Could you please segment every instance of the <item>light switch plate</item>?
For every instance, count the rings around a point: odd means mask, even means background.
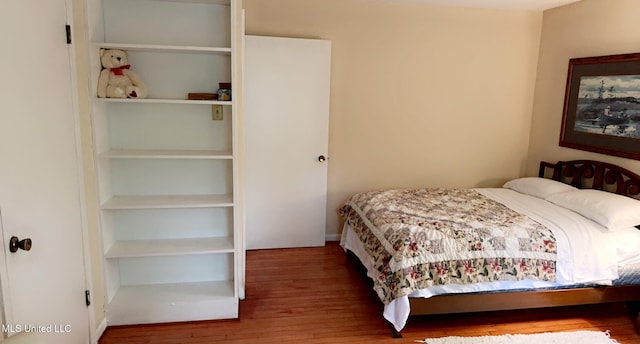
[[[223,110],[222,105],[213,105],[212,108],[212,120],[223,120]]]

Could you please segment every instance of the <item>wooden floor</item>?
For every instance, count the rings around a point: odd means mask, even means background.
[[[551,309],[418,317],[411,318],[402,332],[404,339],[391,339],[390,327],[382,318],[382,305],[370,287],[370,283],[353,259],[347,257],[337,243],[331,242],[326,247],[314,248],[249,251],[247,255],[247,268],[246,299],[240,303],[240,320],[230,320],[136,326],[109,327],[100,340],[100,344],[148,344],[259,343],[409,343],[429,337],[495,335],[510,333],[531,333],[580,330],[610,331],[612,337],[622,344],[640,343],[640,336],[635,333],[632,320],[624,304],[572,307]]]

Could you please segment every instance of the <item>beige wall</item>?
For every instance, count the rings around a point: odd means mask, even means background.
[[[332,41],[332,58],[329,157],[327,234],[334,235],[340,232],[336,210],[351,193],[375,188],[432,186],[455,187],[494,186],[525,173],[542,15],[534,12],[450,8],[411,3],[396,3],[372,0],[245,0],[247,34],[327,39]]]
[[[640,52],[640,0],[584,0],[577,3],[544,12],[537,80],[536,84],[530,147],[528,158],[527,174],[535,175],[539,160],[551,161],[577,159],[592,159],[614,163],[635,171],[640,171],[640,162],[632,160],[567,148],[558,147],[569,58],[574,58]]]

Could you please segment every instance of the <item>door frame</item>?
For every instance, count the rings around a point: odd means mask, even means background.
[[[74,3],[79,3],[85,0],[65,0],[67,19],[67,25],[70,25],[72,29],[72,42],[67,47],[70,65],[71,90],[73,118],[75,137],[75,151],[78,174],[78,185],[81,227],[80,234],[82,238],[82,252],[84,271],[84,276],[85,290],[93,293],[91,255],[87,214],[87,195],[85,181],[85,162],[83,156],[82,134],[81,121],[79,93],[77,58],[83,57],[88,60],[88,53],[86,50],[87,39],[85,34],[83,37],[76,37],[74,28],[76,27],[74,12]],[[86,307],[87,312],[89,329],[89,338],[91,343],[97,343],[99,338],[97,338],[96,323],[94,307],[94,302],[89,298],[90,304]],[[76,42],[82,39],[85,46],[82,56],[80,56],[76,50]],[[78,23],[86,34],[87,28],[86,22]],[[91,116],[88,112],[85,116]]]
[[[0,324],[7,324],[6,319],[11,318],[11,314],[7,315],[7,310],[10,310],[12,308],[5,305],[10,304],[10,300],[5,300],[4,294],[7,289],[8,291],[8,268],[6,262],[7,262],[5,257],[6,253],[6,249],[4,237],[4,231],[2,217],[2,210],[0,207],[0,244],[2,247],[0,250],[0,316]],[[2,331],[2,333],[0,336],[0,342],[7,338],[8,332]]]

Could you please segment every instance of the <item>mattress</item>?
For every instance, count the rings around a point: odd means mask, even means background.
[[[623,266],[619,268],[619,277],[615,280],[614,280],[612,284],[617,286],[628,285],[640,285],[640,263],[634,263],[636,264],[631,264]]]
[[[507,189],[497,188],[495,189],[476,189],[481,194],[533,219],[551,229],[556,237],[558,248],[557,281],[528,280],[491,282],[470,284],[439,285],[413,292],[407,297],[400,297],[385,305],[384,316],[399,331],[404,327],[410,311],[408,297],[430,297],[444,294],[473,293],[568,288],[579,286],[640,284],[640,262],[619,266],[619,262],[616,258],[616,241],[608,231],[597,224],[577,214],[540,199],[518,193]],[[345,224],[342,235],[341,245],[355,254],[369,271],[373,268],[363,244],[349,225]],[[368,273],[370,278],[375,277]]]

